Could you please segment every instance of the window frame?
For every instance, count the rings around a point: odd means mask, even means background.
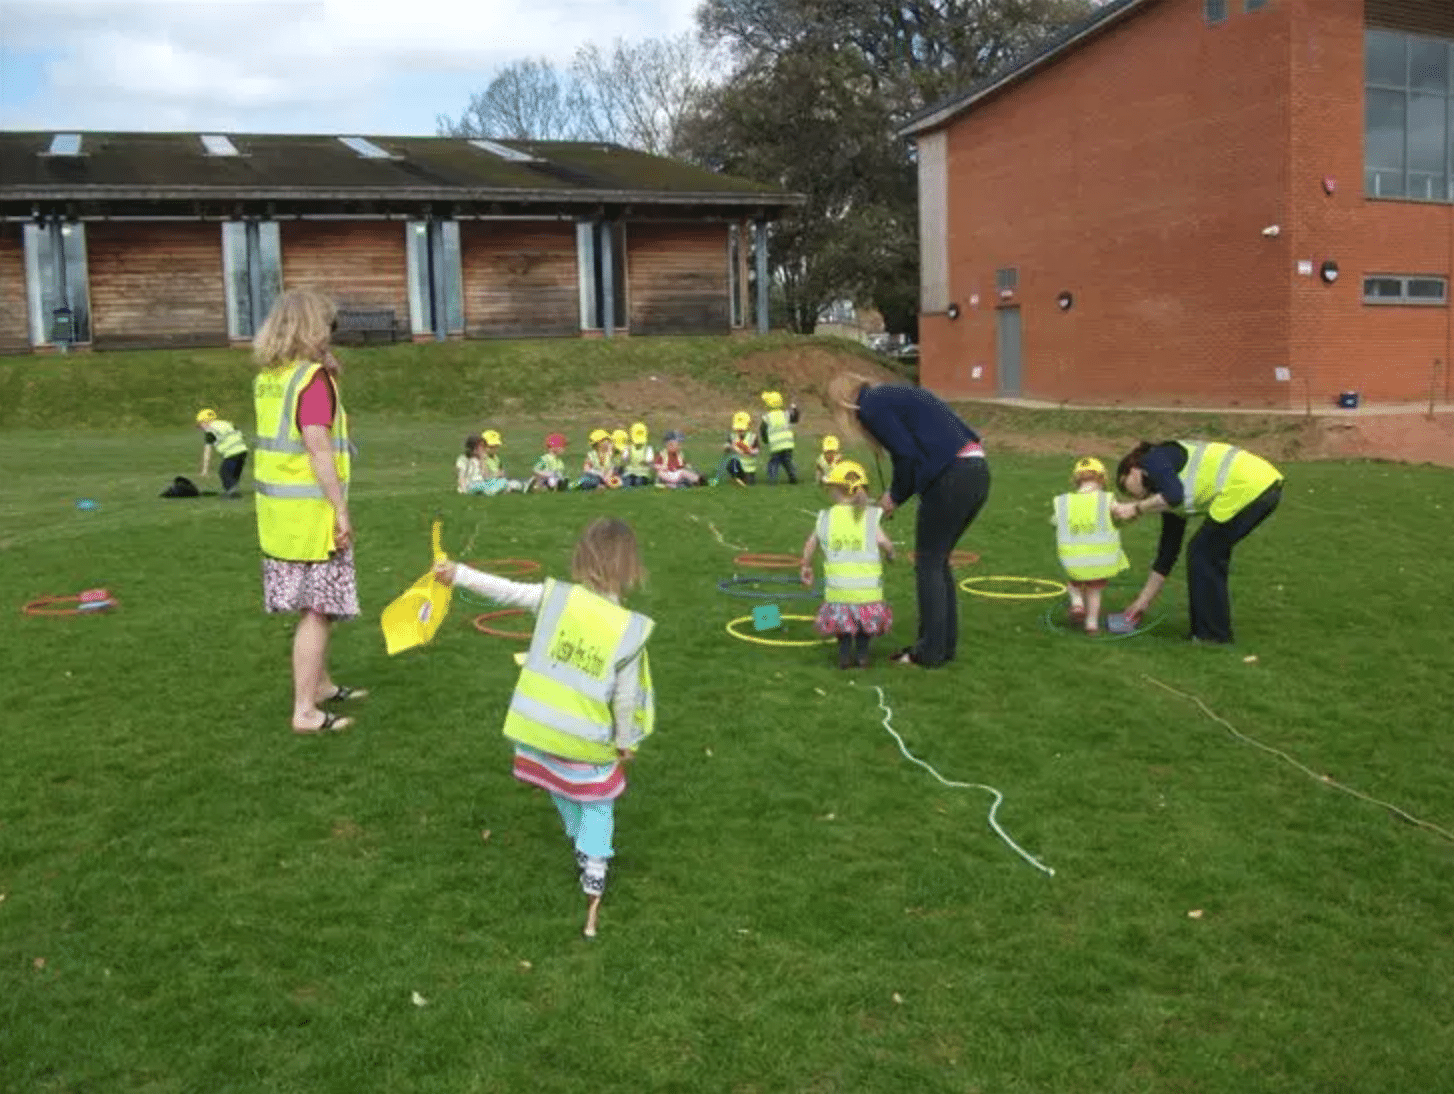
[[[57,302],[54,270],[57,259],[53,245],[52,222],[28,223],[23,226],[22,241],[26,286],[28,336],[32,347],[54,346],[54,311],[62,305],[72,312],[72,338],[68,345],[90,345],[94,339],[89,280],[89,248],[84,221],[67,221],[60,224],[61,252],[59,259],[65,268],[66,298]],[[43,247],[49,257],[50,278],[42,277]]]
[[[258,256],[261,266],[257,277],[262,290],[263,306],[255,311],[262,319],[254,323],[251,260],[247,238],[249,225],[247,221],[223,221],[220,230],[228,341],[247,341],[254,337],[261,324],[282,292],[284,283],[280,224],[276,221],[264,220],[255,222],[258,234]],[[240,286],[246,286],[246,293],[240,292]]]
[[[1435,204],[1454,204],[1454,39],[1376,27],[1364,27],[1364,87],[1363,168],[1365,197],[1377,200],[1399,200]],[[1410,118],[1415,101],[1435,100],[1443,98],[1443,133],[1444,155],[1441,175],[1411,165]],[[1402,106],[1400,124],[1402,139],[1399,166],[1372,163],[1369,154],[1369,111],[1375,95],[1381,96],[1391,105],[1390,96],[1398,96]],[[1416,86],[1413,71],[1414,42],[1435,43],[1443,46],[1445,53],[1444,92]],[[1402,48],[1402,77],[1399,84],[1371,76],[1368,70],[1371,44],[1375,35],[1397,40]],[[1384,177],[1398,176],[1398,193],[1380,193]],[[1430,184],[1442,176],[1442,193]],[[1416,180],[1422,182],[1422,192],[1415,192]]]
[[[406,262],[406,275],[411,336],[435,336],[433,274],[433,248],[437,239],[444,268],[445,336],[463,335],[465,331],[462,243],[459,220],[445,219],[434,222],[440,226],[437,236],[430,230],[431,222],[427,220],[409,220],[404,223]]]
[[[1230,0],[1203,0],[1203,17],[1208,26],[1217,26],[1226,22],[1229,18],[1230,6]]]
[[[1363,275],[1362,288],[1362,304],[1376,307],[1405,306],[1428,308],[1449,306],[1449,276],[1439,274],[1411,274],[1372,273]],[[1442,288],[1442,296],[1436,299],[1409,295],[1410,282],[1438,282]],[[1397,297],[1369,295],[1369,283],[1375,281],[1398,281],[1401,290]]]
[[[629,274],[626,223],[621,220],[577,220],[577,263],[580,306],[580,330],[593,332],[605,330],[602,321],[603,299],[599,241],[601,231],[608,228],[612,231],[613,283],[613,319],[612,332],[629,331],[629,317],[630,299],[628,282]]]

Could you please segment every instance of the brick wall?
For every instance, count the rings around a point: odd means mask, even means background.
[[[1354,387],[1375,401],[1426,398],[1431,361],[1453,355],[1448,308],[1371,307],[1361,304],[1362,273],[1449,273],[1454,251],[1454,210],[1450,206],[1366,200],[1362,192],[1364,0],[1270,0],[1265,9],[1249,14],[1234,0],[1224,24],[1207,26],[1201,0],[1159,0],[1011,90],[983,103],[949,126],[950,299],[962,309],[959,320],[925,315],[921,328],[923,381],[952,395],[996,394],[996,268],[1017,266],[1023,327],[1023,395],[1069,401],[1181,405],[1277,406],[1329,401],[1337,391]],[[1443,0],[1370,0],[1379,19],[1436,32],[1453,9]],[[1343,274],[1333,287],[1298,272],[1300,259],[1316,266],[1331,257]],[[1074,308],[1062,314],[1054,302],[1061,290],[1075,294]],[[1277,367],[1292,368],[1291,384],[1275,380]],[[1324,194],[1324,176],[1337,180],[1334,196]],[[1276,239],[1261,235],[1273,223],[1281,229]]]
[[[93,344],[98,349],[147,346],[227,344],[227,333],[220,230],[218,223],[133,223],[91,222],[85,225]]]
[[[0,352],[23,350],[29,348],[28,307],[26,277],[21,226],[17,224],[2,224],[0,228]]]

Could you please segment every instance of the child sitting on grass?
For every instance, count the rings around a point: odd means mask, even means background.
[[[1068,576],[1069,613],[1072,623],[1083,626],[1087,635],[1098,636],[1102,593],[1110,578],[1130,567],[1122,547],[1119,533],[1112,522],[1111,507],[1115,499],[1108,490],[1104,465],[1093,456],[1078,459],[1073,469],[1074,492],[1059,495],[1054,499],[1052,521],[1056,527],[1059,559]]]
[[[630,487],[651,486],[654,468],[655,454],[649,443],[649,435],[647,427],[643,422],[637,422],[630,427],[629,442],[626,448],[621,470],[625,485]]]
[[[753,431],[750,414],[746,410],[735,412],[732,419],[732,428],[723,450],[727,453],[726,472],[737,485],[746,486],[755,484],[758,459],[760,448],[757,436]]]
[[[837,636],[839,669],[866,668],[871,637],[887,633],[892,625],[892,611],[884,600],[880,551],[890,562],[895,557],[892,543],[880,527],[881,508],[870,504],[866,488],[868,479],[865,469],[855,461],[840,460],[824,480],[833,504],[819,513],[814,529],[803,546],[800,574],[804,586],[813,584],[813,556],[820,546],[825,554],[824,601],[815,620],[816,631],[825,637]]]
[[[539,458],[534,466],[531,479],[527,486],[529,490],[547,491],[566,490],[569,484],[566,474],[566,468],[562,455],[567,443],[566,439],[561,433],[551,433],[545,438],[546,452]]]
[[[582,477],[575,483],[575,488],[581,490],[591,490],[610,485],[613,479],[619,481],[614,472],[612,445],[610,433],[604,429],[599,428],[589,433],[589,448],[584,459]]]
[[[587,527],[574,551],[570,571],[575,584],[548,579],[542,584],[513,582],[449,560],[436,564],[435,575],[446,584],[455,584],[502,604],[535,612],[537,620],[502,732],[514,742],[514,777],[547,791],[561,816],[588,903],[584,934],[594,937],[610,859],[613,855],[614,801],[626,789],[626,767],[642,740],[653,732],[655,717],[650,669],[645,647],[654,627],[652,619],[621,607],[621,597],[646,579],[637,540],[630,526],[617,518],[598,518]]]
[[[657,454],[655,463],[657,485],[668,487],[696,486],[705,485],[705,478],[687,463],[680,446],[686,436],[681,430],[669,430],[664,437],[665,445],[663,450]]]

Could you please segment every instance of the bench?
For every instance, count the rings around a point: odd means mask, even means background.
[[[395,341],[397,336],[396,314],[393,308],[353,308],[343,307],[336,311],[335,341],[354,341],[364,343],[372,341]]]

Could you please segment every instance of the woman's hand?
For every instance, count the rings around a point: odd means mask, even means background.
[[[453,586],[457,571],[457,565],[455,561],[446,559],[435,563],[433,567],[433,573],[436,580],[447,586]]]
[[[1110,511],[1113,519],[1119,522],[1131,522],[1141,515],[1141,511],[1137,503],[1130,503],[1116,502],[1111,504]]]
[[[352,546],[353,536],[350,519],[346,510],[335,511],[333,536],[334,550],[341,552]]]
[[[885,517],[891,516],[895,510],[896,506],[889,492],[885,491],[878,500],[877,504],[883,511]]]

